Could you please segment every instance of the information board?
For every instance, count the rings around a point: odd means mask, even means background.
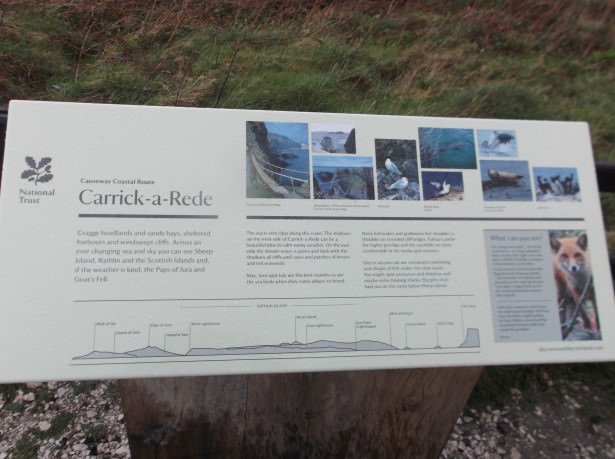
[[[615,356],[615,314],[612,287],[588,126],[584,123],[415,117],[128,106],[15,101],[10,104],[0,208],[0,288],[2,319],[0,323],[0,381],[344,370],[546,362],[613,360]]]

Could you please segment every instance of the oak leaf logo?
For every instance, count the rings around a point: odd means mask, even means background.
[[[34,184],[50,182],[53,178],[53,174],[51,172],[51,164],[52,158],[44,157],[37,162],[32,156],[26,156],[25,161],[29,168],[23,171],[21,175],[21,178],[34,183]]]

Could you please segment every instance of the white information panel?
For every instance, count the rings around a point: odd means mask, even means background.
[[[615,359],[615,308],[588,125],[577,123],[122,106],[15,101],[10,106],[1,192],[0,237],[0,381],[224,374],[604,360]]]

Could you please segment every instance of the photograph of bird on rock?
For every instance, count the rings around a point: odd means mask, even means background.
[[[441,172],[439,171],[422,171],[423,196],[425,200],[456,201],[463,200],[464,191],[463,178],[462,172],[454,171]]]
[[[420,190],[418,176],[418,170],[417,149],[415,140],[392,139],[376,139],[375,144],[378,190],[378,200],[420,200]]]

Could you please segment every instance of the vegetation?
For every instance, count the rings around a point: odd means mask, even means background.
[[[615,162],[615,3],[597,0],[528,0],[512,1],[460,0],[413,2],[370,0],[350,1],[310,0],[174,0],[166,2],[130,0],[100,2],[5,0],[0,7],[0,105],[14,98],[135,104],[448,116],[570,120],[590,122],[595,156],[600,160]],[[493,369],[486,373],[477,393],[517,381],[522,385],[535,380],[542,370],[537,367],[516,368]],[[615,247],[615,198],[605,195],[602,201],[611,247]],[[580,373],[568,367],[551,366],[548,371],[563,374]]]
[[[0,28],[0,104],[14,98],[143,104],[451,116],[578,120],[590,121],[597,158],[615,158],[615,97],[612,90],[615,77],[615,7],[612,2],[561,0],[555,2],[457,1],[435,1],[399,7],[396,2],[372,1],[194,1],[150,2],[135,0],[120,2],[75,2],[64,0],[42,2],[9,0],[3,4]]]
[[[579,383],[589,386],[595,391],[599,390],[608,400],[608,405],[600,408],[609,412],[603,416],[615,417],[615,412],[609,408],[615,400],[615,386],[612,382],[615,378],[615,365],[600,363],[586,363],[571,365],[534,365],[490,367],[483,373],[480,380],[470,398],[469,406],[482,407],[489,405],[494,408],[502,408],[508,403],[509,393],[501,388],[515,388],[523,393],[525,406],[529,409],[537,402],[536,397],[551,397],[554,404],[561,403],[561,393],[566,389],[570,389],[572,385]]]
[[[15,459],[34,459],[38,456],[38,452],[40,445],[40,441],[47,438],[56,437],[63,434],[74,418],[73,414],[67,412],[61,411],[51,420],[51,427],[46,432],[35,428],[31,428],[25,431],[16,443],[15,447],[11,452]]]

